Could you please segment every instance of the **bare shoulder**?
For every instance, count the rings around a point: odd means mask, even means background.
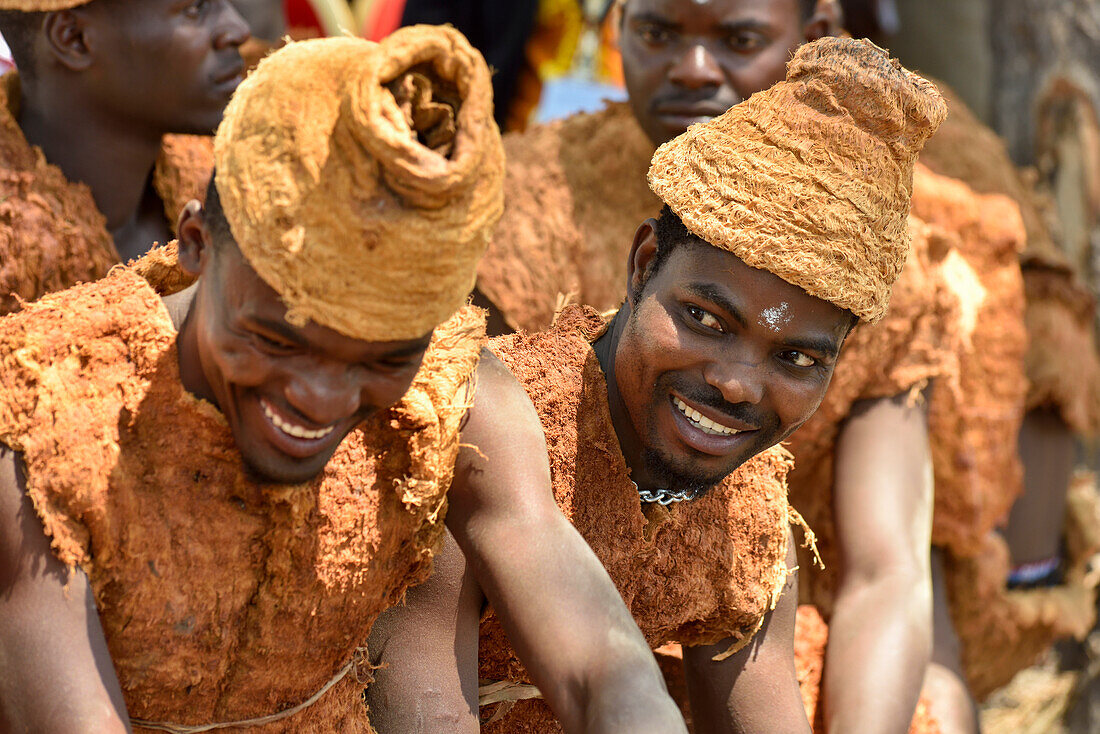
[[[542,445],[542,453],[546,453],[541,424],[532,403],[526,392],[503,362],[487,349],[483,349],[477,371],[477,375],[472,404],[462,429],[463,444],[476,446],[484,453],[494,448],[506,449],[517,442],[525,447],[529,441],[534,440]]]

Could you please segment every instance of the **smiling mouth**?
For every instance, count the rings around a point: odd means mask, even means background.
[[[677,408],[691,423],[695,427],[707,434],[718,436],[729,436],[736,435],[742,432],[742,431],[719,424],[708,418],[690,407],[677,397],[673,396],[673,403]]]
[[[288,436],[299,439],[314,440],[326,437],[334,430],[335,424],[318,430],[311,430],[305,427],[291,422],[278,414],[266,399],[261,398],[260,401],[264,414],[275,427]]]

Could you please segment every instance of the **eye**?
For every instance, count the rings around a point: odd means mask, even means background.
[[[666,27],[652,23],[644,23],[637,28],[637,33],[642,40],[647,43],[653,45],[662,45],[671,42],[673,38],[672,32]]]
[[[730,36],[727,40],[728,46],[733,50],[742,53],[746,53],[758,50],[764,46],[766,42],[765,39],[757,34],[741,32]]]
[[[194,2],[189,3],[184,9],[183,14],[190,18],[198,18],[206,7],[208,3],[208,0],[194,0]]]
[[[261,350],[271,353],[278,354],[288,354],[293,352],[297,349],[296,345],[273,336],[270,336],[260,332],[252,331],[250,334],[253,341]]]
[[[690,316],[702,326],[708,329],[720,332],[724,332],[722,325],[718,318],[709,312],[697,306],[689,305],[686,307]]]
[[[782,358],[794,366],[802,368],[814,367],[817,363],[816,359],[799,351],[792,350],[781,353]]]

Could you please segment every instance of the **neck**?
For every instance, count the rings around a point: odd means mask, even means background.
[[[89,187],[97,207],[106,219],[108,229],[114,236],[134,225],[161,146],[161,132],[138,128],[89,104],[77,90],[49,89],[23,94],[18,123],[29,143],[41,148],[50,163],[59,167],[70,181],[84,183]]]
[[[593,343],[593,348],[606,378],[608,402],[613,426],[619,443],[620,449],[634,482],[643,489],[658,489],[657,485],[646,469],[644,458],[644,446],[636,431],[632,420],[624,404],[618,386],[616,374],[616,354],[621,336],[630,319],[631,311],[629,303],[624,303],[613,319],[607,330]]]

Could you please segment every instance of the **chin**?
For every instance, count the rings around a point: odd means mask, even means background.
[[[322,461],[315,458],[304,460],[298,460],[287,457],[265,457],[244,456],[244,462],[249,471],[250,478],[258,483],[265,484],[295,485],[310,482],[319,476],[325,468],[328,462],[328,455]]]

